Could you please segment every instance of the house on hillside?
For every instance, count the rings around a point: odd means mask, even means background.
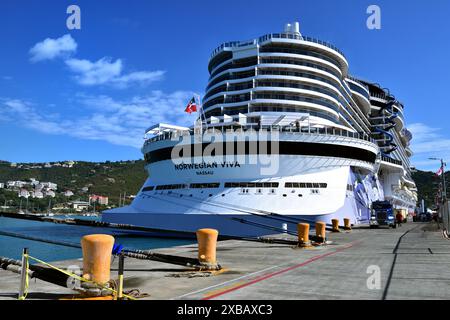
[[[89,202],[92,203],[97,203],[101,205],[108,205],[108,197],[104,196],[94,195],[90,195],[89,198]]]
[[[52,190],[47,190],[45,191],[45,195],[46,197],[50,197],[54,198],[56,195],[54,191]]]
[[[74,195],[74,194],[71,190],[67,190],[62,194],[66,197],[70,197]]]
[[[25,189],[20,189],[19,193],[18,191],[18,196],[21,197],[28,198],[30,195],[29,191]]]
[[[89,207],[89,202],[83,201],[73,201],[71,204],[72,208],[77,212],[84,211],[82,210],[87,210]]]

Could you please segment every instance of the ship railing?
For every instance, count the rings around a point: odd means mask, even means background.
[[[261,36],[257,39],[245,41],[233,41],[224,43],[219,46],[212,52],[211,57],[212,58],[225,48],[241,47],[251,45],[255,45],[266,41],[272,39],[286,39],[301,40],[318,44],[325,46],[337,52],[345,58],[344,53],[335,46],[327,42],[314,38],[293,33],[272,33]]]
[[[240,132],[265,130],[268,132],[274,132],[298,134],[328,136],[343,137],[361,140],[376,144],[376,141],[369,135],[363,132],[353,132],[338,128],[319,128],[304,126],[294,126],[256,125],[251,126],[236,126],[235,129],[242,131]],[[144,145],[158,141],[179,139],[183,136],[189,136],[194,135],[194,129],[187,131],[175,131],[165,132],[159,135],[150,138],[145,141]],[[215,127],[204,127],[201,132],[205,133],[209,129],[217,130],[222,133],[229,133],[230,126],[217,126]],[[389,161],[396,161],[398,160],[391,159]]]
[[[383,155],[382,154],[381,159],[382,161],[390,163],[397,165],[402,166],[402,161],[400,160],[394,159],[390,157]]]

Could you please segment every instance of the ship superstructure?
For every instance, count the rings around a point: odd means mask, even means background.
[[[272,233],[279,228],[295,230],[298,221],[331,223],[331,219],[349,217],[353,224],[368,223],[371,201],[390,199],[399,207],[413,211],[415,204],[415,187],[410,175],[408,158],[411,154],[408,144],[411,137],[404,124],[403,105],[388,94],[380,102],[378,86],[349,76],[349,64],[343,53],[333,45],[301,34],[298,23],[285,25],[284,32],[265,35],[253,40],[224,43],[213,51],[208,66],[210,76],[197,121],[191,128],[157,123],[146,131],[147,138],[142,148],[149,177],[131,205],[105,212],[102,218],[106,221],[148,226],[171,230],[194,231],[202,227],[217,228],[221,234],[251,236]]]

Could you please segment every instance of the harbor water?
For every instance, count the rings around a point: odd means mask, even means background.
[[[110,234],[114,236],[116,243],[121,244],[126,248],[131,249],[149,249],[164,248],[193,243],[192,240],[158,238],[130,235],[125,234],[109,229],[66,225],[43,222],[16,219],[0,217],[0,231],[19,234],[33,237],[71,243],[80,244],[81,237],[87,234],[100,233]],[[54,261],[81,258],[82,254],[81,249],[34,241],[0,235],[0,256],[19,259],[23,248],[28,247],[31,255],[39,258],[45,261]],[[98,217],[70,216],[70,218],[89,219],[101,219]]]

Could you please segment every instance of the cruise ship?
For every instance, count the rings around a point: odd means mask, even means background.
[[[417,190],[411,175],[409,157],[413,154],[409,147],[412,136],[405,126],[404,106],[389,90],[375,83],[350,76],[349,63],[343,52],[330,43],[301,35],[298,22],[286,24],[283,32],[267,34],[249,41],[236,41],[223,43],[212,52],[208,65],[209,79],[202,101],[197,97],[198,115],[191,128],[161,123],[152,125],[145,131],[145,141],[142,147],[148,178],[132,203],[128,206],[105,211],[102,219],[107,222],[121,223],[160,229],[192,232],[200,228],[215,228],[223,235],[250,237],[296,230],[296,223],[323,221],[330,225],[332,219],[350,218],[352,225],[369,224],[371,202],[379,200],[388,200],[398,209],[413,212],[417,201]]]

